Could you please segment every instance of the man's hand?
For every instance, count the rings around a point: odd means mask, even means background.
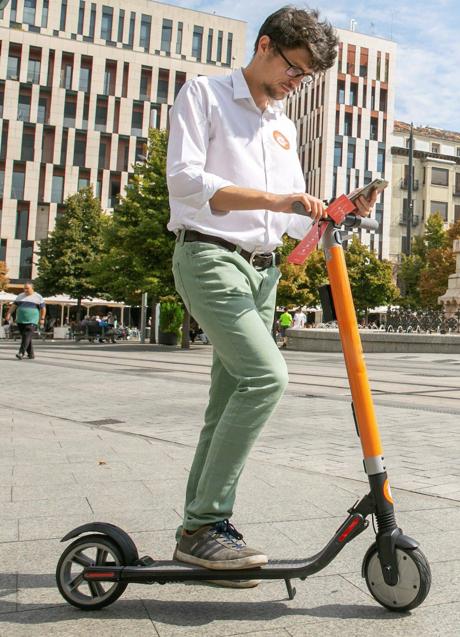
[[[272,199],[270,203],[270,210],[277,212],[292,213],[292,206],[297,201],[302,203],[311,219],[316,222],[323,218],[327,217],[327,211],[322,201],[306,193],[298,193],[300,194],[280,195],[272,195]]]
[[[375,204],[375,203],[379,194],[375,188],[371,193],[370,197],[371,198],[367,199],[363,196],[361,196],[354,202],[356,206],[356,211],[358,215],[365,217],[369,216],[370,213]]]

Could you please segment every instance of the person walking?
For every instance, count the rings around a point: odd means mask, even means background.
[[[305,326],[307,319],[307,317],[305,313],[302,308],[303,307],[299,307],[294,314],[292,327],[298,329],[303,329]]]
[[[286,330],[291,327],[292,323],[293,323],[293,319],[290,313],[284,307],[279,319],[281,334],[283,340],[282,343],[281,348],[287,348],[287,339]]]
[[[257,35],[253,57],[248,66],[223,77],[195,77],[184,84],[171,111],[167,171],[171,214],[168,227],[177,237],[173,260],[173,271],[176,287],[185,305],[209,337],[214,347],[209,401],[186,488],[183,522],[176,531],[175,559],[213,569],[239,569],[262,566],[268,559],[264,551],[247,546],[231,521],[238,483],[251,447],[282,396],[288,382],[287,366],[271,335],[276,296],[279,256],[276,251],[285,233],[299,240],[304,237],[312,223],[326,215],[322,201],[306,193],[303,173],[297,154],[296,126],[285,116],[283,100],[303,83],[309,83],[334,64],[338,40],[329,22],[320,21],[318,12],[285,7],[268,16]],[[375,200],[360,198],[357,203],[358,213],[367,216]],[[310,217],[292,214],[293,202],[302,202]],[[256,580],[226,583],[234,587],[258,585]]]
[[[34,359],[35,357],[32,341],[34,333],[38,325],[44,328],[46,312],[46,306],[43,297],[34,290],[33,282],[28,282],[24,284],[24,291],[17,296],[14,302],[7,311],[5,319],[9,321],[12,312],[16,311],[16,320],[21,336],[21,342],[19,350],[16,356],[19,360],[23,359],[26,353],[29,359]]]

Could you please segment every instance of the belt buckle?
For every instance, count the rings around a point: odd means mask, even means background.
[[[267,269],[264,267],[260,267],[256,266],[253,262],[254,260],[257,256],[261,256],[267,258],[270,256],[273,260],[273,254],[271,253],[262,253],[255,251],[251,253],[249,260],[249,264],[257,270],[260,269]]]

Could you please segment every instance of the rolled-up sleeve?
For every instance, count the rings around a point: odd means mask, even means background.
[[[208,108],[201,88],[198,82],[192,80],[182,88],[170,113],[170,129],[167,160],[167,180],[170,197],[187,206],[198,210],[202,209],[219,189],[235,184],[215,174],[206,171],[206,160],[210,131]]]

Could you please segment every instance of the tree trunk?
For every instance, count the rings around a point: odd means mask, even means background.
[[[81,297],[78,297],[77,299],[76,314],[76,318],[77,322],[80,322],[81,320]]]
[[[184,317],[182,327],[182,334],[181,349],[190,349],[190,315],[187,309],[185,309]]]
[[[149,342],[152,344],[156,344],[155,332],[156,318],[156,313],[157,299],[153,298],[151,302],[151,318],[150,333],[150,337]]]

